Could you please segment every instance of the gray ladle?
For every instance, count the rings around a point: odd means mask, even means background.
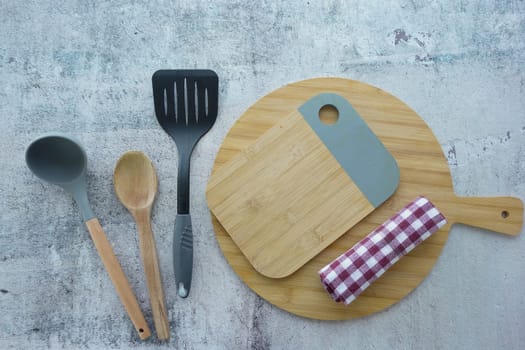
[[[101,259],[131,320],[141,339],[147,339],[151,333],[145,320],[136,298],[104,232],[98,220],[93,213],[89,204],[87,194],[85,176],[87,165],[87,156],[80,144],[68,136],[60,134],[50,134],[38,138],[31,143],[26,151],[26,163],[33,173],[40,178],[53,184],[60,186],[73,195],[79,207],[86,225]]]

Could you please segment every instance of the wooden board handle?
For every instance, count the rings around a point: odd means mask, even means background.
[[[523,203],[519,198],[511,197],[456,197],[456,200],[447,216],[450,217],[450,221],[460,223],[493,231],[509,235],[518,235],[521,231],[523,223]]]
[[[141,339],[147,339],[151,334],[150,330],[140,308],[136,298],[107,238],[97,218],[86,221],[86,225],[101,259],[113,283],[122,303],[127,311],[130,318]]]
[[[169,324],[165,305],[163,289],[155,242],[151,227],[149,211],[142,210],[136,213],[135,217],[139,234],[140,248],[147,284],[157,337],[161,340],[167,340],[170,336]]]

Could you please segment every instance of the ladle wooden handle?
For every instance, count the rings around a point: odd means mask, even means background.
[[[122,303],[126,309],[129,316],[141,339],[147,339],[151,334],[150,330],[148,326],[135,296],[106,236],[97,218],[96,217],[85,222],[99,255],[114,285]]]
[[[170,336],[169,324],[164,299],[164,295],[155,242],[151,227],[150,216],[149,210],[141,210],[134,213],[139,234],[140,248],[147,284],[157,336],[160,340],[167,340]]]

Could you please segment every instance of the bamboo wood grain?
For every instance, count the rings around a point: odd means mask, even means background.
[[[139,151],[128,151],[121,156],[116,165],[114,172],[114,181],[115,193],[124,206],[129,210],[135,220],[139,236],[140,251],[143,263],[157,337],[161,340],[167,340],[170,336],[169,324],[165,304],[163,289],[155,241],[151,227],[151,212],[158,188],[158,182],[155,170],[149,158],[143,153]]]
[[[120,299],[141,339],[147,339],[151,334],[150,330],[140,308],[136,298],[122,269],[104,232],[98,220],[94,218],[85,223],[101,259],[107,271]]]
[[[334,78],[316,78],[293,83],[280,88],[263,97],[248,109],[232,127],[221,146],[214,164],[213,173],[217,173],[222,166],[255,142],[264,133],[314,95],[325,92],[334,92],[346,98],[393,155],[400,168],[400,184],[395,194],[387,201],[293,274],[281,279],[267,278],[256,271],[244,256],[238,247],[212,213],[212,220],[219,245],[226,259],[241,279],[255,292],[269,302],[296,315],[322,320],[342,320],[368,315],[385,309],[401,300],[420,284],[430,272],[444,248],[451,226],[455,223],[462,223],[483,228],[510,235],[518,234],[522,231],[523,215],[523,204],[520,199],[509,197],[487,197],[471,198],[459,197],[454,193],[448,164],[440,145],[430,129],[416,113],[397,98],[375,87],[353,80]],[[347,307],[333,301],[322,288],[317,271],[346,250],[418,195],[426,195],[447,216],[448,224],[398,262],[373,284],[354,302]],[[503,245],[510,243],[504,239],[499,242]]]
[[[283,119],[211,177],[207,191],[207,196],[209,207],[257,271],[267,277],[280,278],[290,275],[371,212],[374,208],[297,110]]]
[[[450,212],[449,215],[455,222],[477,227],[514,236],[519,234],[522,225],[523,209],[523,203],[519,198],[505,197],[456,197],[454,205],[456,209],[454,212]],[[460,213],[456,218],[456,213]]]
[[[158,260],[155,240],[152,232],[150,216],[151,216],[151,209],[149,208],[146,210],[131,210],[136,222],[137,227],[139,234],[140,250],[144,268],[153,316],[157,337],[161,340],[167,340],[170,336],[169,324],[167,316],[167,311],[165,305],[162,282]]]

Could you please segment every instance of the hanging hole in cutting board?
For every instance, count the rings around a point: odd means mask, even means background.
[[[509,216],[509,212],[507,210],[503,210],[501,213],[501,217],[504,219],[508,218]]]
[[[339,112],[335,106],[328,104],[323,106],[322,106],[319,111],[319,118],[324,124],[331,125],[335,124],[338,121],[339,117]]]

